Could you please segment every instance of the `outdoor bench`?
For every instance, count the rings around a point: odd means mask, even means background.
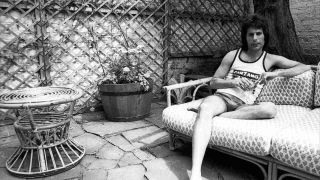
[[[278,77],[268,82],[262,90],[256,101],[259,102],[270,101],[276,104],[277,112],[275,118],[259,120],[249,120],[225,118],[217,116],[211,119],[212,132],[209,144],[209,148],[237,157],[255,164],[261,169],[265,180],[280,180],[293,177],[300,179],[305,179],[320,180],[320,62],[317,68],[315,65],[312,70],[291,78]],[[191,141],[191,137],[193,133],[193,126],[197,115],[195,112],[186,110],[189,107],[195,107],[201,104],[202,99],[194,100],[190,102],[175,105],[171,105],[171,96],[177,88],[181,88],[192,87],[198,89],[197,87],[206,85],[212,78],[206,78],[163,87],[167,90],[167,99],[168,107],[163,110],[162,119],[170,134],[169,144],[171,150],[176,149],[175,144],[177,139]]]

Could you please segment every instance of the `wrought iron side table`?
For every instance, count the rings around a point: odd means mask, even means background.
[[[36,88],[28,88],[0,94],[0,108],[7,109],[24,109],[27,113],[18,117],[14,124],[15,130],[20,142],[20,146],[9,158],[6,163],[7,170],[14,175],[30,178],[46,176],[56,174],[69,169],[77,165],[85,154],[85,148],[68,138],[69,127],[72,114],[76,100],[82,96],[82,92],[76,89],[61,87],[38,87]],[[45,107],[49,108],[55,105],[66,104],[64,103],[69,103],[69,109],[67,113],[56,111],[58,112],[43,112],[36,109]]]

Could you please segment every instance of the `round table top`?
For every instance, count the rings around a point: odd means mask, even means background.
[[[80,98],[83,94],[83,92],[79,90],[71,88],[63,87],[38,87],[34,88],[28,88],[17,90],[13,90],[9,92],[3,93],[0,94],[0,108],[12,109],[16,109],[30,107],[41,107],[59,104],[70,102]]]

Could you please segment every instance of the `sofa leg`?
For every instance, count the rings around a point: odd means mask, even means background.
[[[272,175],[271,179],[273,180],[277,180],[278,173],[277,166],[275,163],[272,163]]]
[[[273,166],[271,162],[269,162],[268,165],[267,180],[272,180],[272,168]]]
[[[267,176],[267,180],[273,180],[273,175],[274,169],[273,171],[274,165],[274,163],[270,162],[268,162],[268,169]]]
[[[175,137],[176,135],[169,131],[169,148],[172,152],[173,151],[176,149],[175,144]]]

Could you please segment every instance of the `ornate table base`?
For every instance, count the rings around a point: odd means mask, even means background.
[[[6,166],[9,172],[19,176],[32,178],[46,176],[56,174],[69,169],[77,165],[85,154],[84,148],[68,138],[69,127],[70,123],[70,118],[65,114],[42,113],[40,114],[34,114],[33,116],[35,124],[38,127],[34,132],[30,126],[28,117],[25,117],[15,122],[14,126],[21,145],[11,157],[7,161]]]
[[[25,148],[19,147],[6,162],[6,167],[9,172],[22,177],[27,178],[31,178],[47,176],[57,174],[72,168],[77,165],[85,154],[84,148],[79,145],[72,140],[68,140],[56,146],[45,148]]]

